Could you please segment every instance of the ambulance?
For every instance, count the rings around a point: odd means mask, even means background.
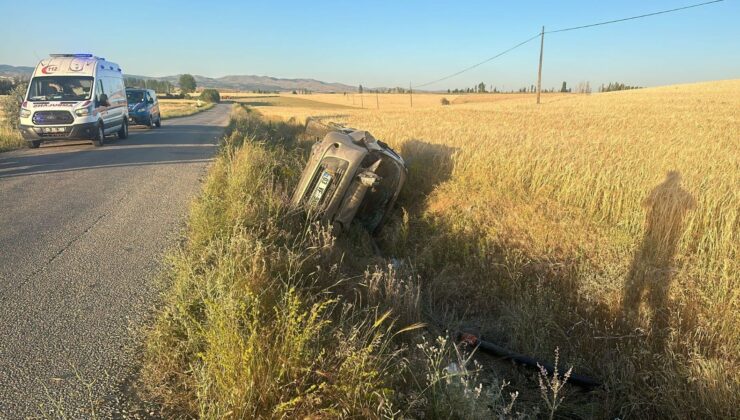
[[[122,71],[119,65],[89,54],[51,54],[49,58],[41,60],[35,69],[20,111],[20,129],[30,148],[36,148],[46,141],[74,139],[91,140],[95,146],[103,146],[106,136],[116,135],[121,139],[128,138],[128,107]]]

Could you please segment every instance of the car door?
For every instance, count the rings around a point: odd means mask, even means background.
[[[150,92],[148,92],[148,100],[150,100],[151,106],[150,114],[154,120],[158,120],[160,116],[160,112],[158,100],[156,96],[156,93]]]

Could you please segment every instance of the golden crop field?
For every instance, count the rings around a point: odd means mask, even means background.
[[[199,107],[199,101],[194,99],[159,99],[160,109],[163,119],[185,116],[191,115],[211,108],[214,105],[211,103],[201,102]]]
[[[395,222],[385,229],[380,247],[391,256],[409,261],[417,270],[431,309],[448,325],[467,326],[517,352],[547,360],[559,347],[561,363],[603,381],[607,388],[588,395],[571,393],[567,398],[583,416],[627,415],[681,417],[688,413],[727,418],[739,415],[740,393],[740,102],[740,79],[590,95],[546,94],[539,106],[530,94],[463,95],[414,94],[412,109],[407,95],[343,94],[283,95],[242,99],[270,118],[303,121],[310,115],[368,131],[400,152],[409,166],[409,180],[398,203],[402,208]],[[516,382],[517,372],[501,365],[499,374]],[[440,105],[443,96],[452,104]]]

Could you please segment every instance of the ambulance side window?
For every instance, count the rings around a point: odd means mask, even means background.
[[[95,98],[96,106],[101,106],[100,102],[101,96],[101,95],[105,93],[102,80],[98,78],[96,92],[95,94]]]
[[[125,99],[125,95],[122,80],[117,78],[109,77],[103,77],[102,79],[106,94],[110,103],[115,104],[120,101]]]

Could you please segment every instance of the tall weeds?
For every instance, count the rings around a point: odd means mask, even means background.
[[[420,291],[416,277],[392,268],[381,269],[375,256],[360,245],[368,236],[358,229],[352,237],[356,239],[339,243],[327,229],[289,206],[290,197],[305,158],[306,145],[300,139],[302,127],[293,124],[266,122],[255,113],[237,106],[220,155],[212,167],[201,197],[192,206],[186,244],[170,256],[167,277],[171,284],[162,309],[148,335],[143,376],[148,392],[173,416],[190,416],[204,418],[388,418],[428,411],[436,388],[428,388],[412,366],[427,366],[409,344],[420,327]],[[482,414],[489,409],[480,403],[474,408]],[[469,391],[464,387],[446,393]],[[440,347],[441,351],[449,351],[449,345]]]
[[[187,245],[170,258],[169,278],[172,285],[163,310],[149,335],[145,376],[153,394],[172,412],[208,418],[268,418],[312,415],[377,417],[392,416],[394,408],[389,397],[389,364],[395,360],[395,350],[389,346],[387,325],[376,325],[370,312],[356,308],[331,293],[330,287],[336,280],[331,270],[317,270],[317,266],[331,267],[336,261],[334,240],[319,226],[311,223],[289,208],[289,191],[301,167],[302,154],[288,146],[297,139],[287,126],[271,127],[239,108],[221,154],[211,171],[201,198],[193,205]]]

